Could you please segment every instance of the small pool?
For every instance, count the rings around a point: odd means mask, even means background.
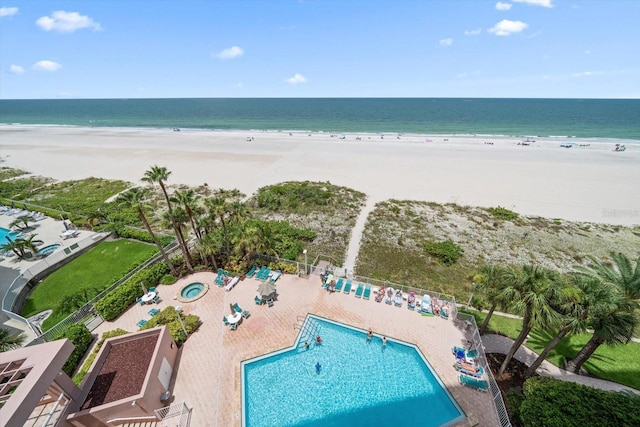
[[[49,255],[54,252],[62,246],[59,244],[52,244],[54,245],[49,245],[42,248],[38,250],[38,255],[42,256],[46,256]]]
[[[196,300],[203,296],[208,290],[208,285],[200,282],[193,282],[183,286],[180,290],[178,296],[178,300],[182,302],[188,302]]]
[[[338,427],[402,425],[417,425],[429,427],[452,425],[464,419],[465,415],[428,363],[417,347],[390,339],[383,348],[381,337],[375,336],[369,344],[364,331],[313,316],[308,316],[296,343],[292,348],[243,362],[241,367],[242,383],[242,425],[246,427],[279,426],[327,426]],[[322,337],[323,343],[317,346],[312,343],[312,336],[317,333]],[[320,373],[316,372],[315,366],[318,361],[321,365]],[[305,350],[304,341],[311,343],[309,349]],[[310,331],[305,337],[305,329]]]
[[[0,244],[4,244],[7,243],[7,239],[8,239],[12,241],[21,234],[18,232],[12,231],[8,229],[0,227]]]

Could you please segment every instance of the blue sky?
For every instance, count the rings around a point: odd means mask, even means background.
[[[640,0],[505,0],[501,1],[465,0],[380,1],[372,0],[154,1],[148,0],[110,1],[36,1],[0,0],[0,98],[150,98],[173,97],[532,97],[555,98],[640,98]]]

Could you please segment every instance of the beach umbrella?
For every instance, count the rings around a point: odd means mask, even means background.
[[[141,287],[143,291],[143,294],[147,294],[148,292],[146,288],[143,283],[140,283]]]
[[[272,295],[276,293],[276,288],[275,284],[268,281],[264,281],[266,282],[263,282],[259,285],[258,290],[259,295],[263,297],[263,298],[272,296]]]

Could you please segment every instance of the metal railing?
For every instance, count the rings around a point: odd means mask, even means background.
[[[465,325],[466,331],[471,333],[471,347],[477,349],[479,362],[485,369],[490,387],[490,391],[494,405],[495,411],[501,427],[511,427],[509,416],[500,390],[488,364],[481,338],[474,316],[466,313],[457,313],[457,321]]]
[[[190,419],[192,410],[184,401],[177,404],[170,405],[170,406],[158,409],[154,411],[155,414],[158,419],[163,420],[176,417],[180,417],[179,422],[177,425],[179,427],[188,427],[190,424]]]

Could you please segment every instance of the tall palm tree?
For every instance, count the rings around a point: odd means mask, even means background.
[[[33,218],[27,215],[21,215],[14,220],[9,224],[9,228],[13,228],[15,227],[20,229],[21,230],[25,230],[30,228],[29,225],[30,222],[33,222]]]
[[[545,327],[554,321],[559,314],[552,309],[553,302],[561,299],[558,275],[551,270],[534,265],[528,264],[517,268],[508,268],[505,274],[507,285],[503,291],[501,298],[511,301],[510,308],[517,314],[523,317],[521,332],[515,340],[499,370],[498,377],[503,374],[515,353],[521,346],[533,327]]]
[[[30,234],[26,239],[22,239],[24,247],[26,250],[30,251],[33,256],[37,255],[38,250],[37,246],[38,246],[44,243],[42,239],[36,239],[37,234]]]
[[[599,281],[574,274],[569,276],[565,286],[567,287],[564,293],[565,300],[558,303],[556,309],[560,314],[558,325],[550,325],[558,328],[558,332],[547,344],[536,360],[529,366],[525,372],[526,377],[532,376],[540,365],[565,336],[570,333],[581,333],[587,330],[588,324],[589,312],[602,303],[610,300],[611,294],[611,287],[607,286],[602,286]]]
[[[225,244],[225,252],[228,259],[230,248],[230,241],[226,218],[229,213],[229,206],[226,200],[223,196],[219,195],[205,200],[205,204],[209,212],[210,216],[220,223],[223,232]]]
[[[5,328],[0,328],[0,352],[8,351],[17,348],[21,347],[24,342],[26,338],[24,334],[11,334],[10,330]]]
[[[577,267],[577,273],[599,281],[604,286],[610,286],[616,291],[608,304],[603,304],[590,315],[589,327],[594,330],[592,337],[578,353],[575,358],[567,362],[567,369],[572,372],[578,373],[583,365],[602,344],[613,345],[625,344],[629,342],[640,323],[640,316],[637,312],[640,308],[640,259],[636,260],[634,268],[632,263],[623,253],[611,253],[613,265],[609,265],[602,261],[592,257],[590,264],[586,267]]]
[[[505,273],[505,269],[501,266],[490,264],[485,264],[479,269],[478,273],[474,278],[476,282],[476,289],[483,294],[488,299],[491,304],[490,310],[479,329],[479,334],[484,334],[491,318],[496,308],[505,304],[506,302],[502,297],[502,292],[505,287],[505,282],[504,277]]]
[[[193,189],[189,189],[184,191],[176,191],[173,196],[172,201],[179,203],[183,207],[198,241],[200,241],[201,237],[201,233],[199,229],[196,224],[194,211],[197,209],[197,203],[200,197],[201,196],[197,195]]]
[[[163,216],[166,223],[170,225],[172,221],[176,224],[177,228],[177,232],[180,239],[184,242],[186,242],[185,235],[188,231],[186,230],[188,219],[186,213],[181,206],[177,206],[173,212],[173,217],[170,216],[168,212],[164,212]],[[193,259],[191,255],[190,251],[187,251],[188,263],[193,264]]]
[[[137,211],[139,218],[159,250],[165,262],[174,276],[178,275],[174,266],[163,247],[152,230],[144,212],[144,209],[148,209],[150,207],[144,201],[148,192],[146,189],[136,187],[118,195],[117,202],[133,208]]]
[[[167,181],[171,172],[165,167],[160,167],[155,165],[145,172],[142,181],[152,184],[152,185],[156,183],[160,186],[166,202],[173,229],[181,249],[188,271],[193,273],[193,268],[190,262],[190,258],[186,242],[182,238],[174,218],[172,205],[165,186],[164,182]]]

